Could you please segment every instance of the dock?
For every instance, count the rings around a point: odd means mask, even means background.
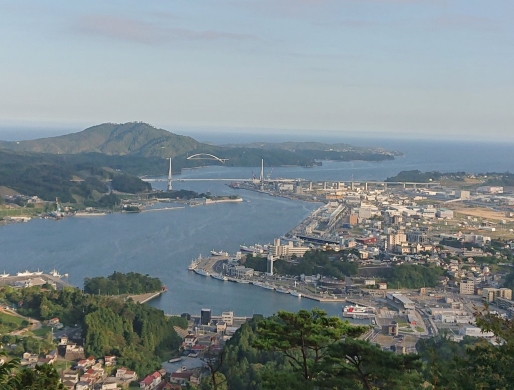
[[[146,303],[160,296],[164,291],[158,291],[160,292],[149,293],[134,295],[128,295],[126,299],[131,298],[134,302],[142,304]]]
[[[15,286],[18,284],[26,283],[26,286],[17,286],[20,287],[41,286],[47,283],[56,285],[57,289],[62,289],[66,287],[77,287],[72,285],[66,280],[61,277],[43,273],[39,275],[34,274],[30,275],[20,276],[15,275],[13,276],[0,277],[0,285],[5,286]]]

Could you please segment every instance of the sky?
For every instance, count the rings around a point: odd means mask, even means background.
[[[278,128],[282,132],[331,135],[354,134],[400,134],[415,138],[514,139],[514,2],[510,0],[172,0],[0,1],[0,128],[35,127],[79,130],[103,122],[141,121],[181,133],[194,130],[274,133]]]

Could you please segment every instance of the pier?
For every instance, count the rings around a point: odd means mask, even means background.
[[[128,294],[127,299],[131,298],[134,302],[142,304],[146,303],[160,296],[164,291],[159,291],[159,292],[134,295],[129,295]]]
[[[38,274],[27,275],[17,276],[19,275],[8,276],[4,276],[0,277],[0,285],[4,286],[23,287],[37,286],[41,286],[47,283],[56,285],[57,289],[62,289],[66,287],[75,287],[67,282],[67,277],[65,281],[63,278],[59,276],[48,274]]]

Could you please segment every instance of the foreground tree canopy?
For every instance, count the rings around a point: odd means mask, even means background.
[[[261,390],[269,389],[292,390],[333,390],[337,389],[388,390],[457,390],[514,389],[514,326],[512,321],[489,314],[477,313],[477,324],[485,331],[492,331],[497,337],[498,344],[494,345],[482,339],[467,337],[457,343],[444,335],[429,339],[422,339],[417,343],[418,354],[398,354],[359,338],[369,330],[365,327],[356,327],[336,317],[330,317],[322,310],[314,309],[310,311],[302,310],[297,313],[281,312],[267,319],[257,316],[242,326],[227,343],[220,358],[222,364],[210,367],[215,371],[202,383],[201,390],[236,389]]]
[[[20,369],[19,363],[19,359],[14,359],[0,366],[0,389],[5,390],[33,390],[48,389],[57,390],[66,389],[60,381],[59,375],[55,368],[47,364],[39,365],[34,369]],[[0,356],[4,356],[6,355],[0,352]]]
[[[43,290],[38,287],[19,289],[4,287],[0,292],[0,299],[17,306],[20,314],[41,320],[47,320],[57,316],[64,325],[73,327],[77,325],[82,326],[85,351],[87,355],[98,357],[111,354],[119,357],[119,363],[135,371],[140,375],[145,375],[154,370],[160,368],[163,360],[172,352],[176,351],[181,343],[181,339],[175,331],[174,326],[187,327],[187,321],[181,318],[165,316],[163,311],[148,306],[135,303],[131,300],[124,301],[123,299],[82,293],[78,288],[65,288],[59,291],[55,290]]]

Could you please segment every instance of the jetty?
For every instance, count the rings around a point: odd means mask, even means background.
[[[37,286],[42,286],[46,284],[55,284],[57,289],[62,289],[66,287],[76,287],[67,282],[67,273],[66,276],[41,273],[41,274],[32,273],[31,275],[16,275],[4,276],[0,277],[0,286],[26,287]]]

